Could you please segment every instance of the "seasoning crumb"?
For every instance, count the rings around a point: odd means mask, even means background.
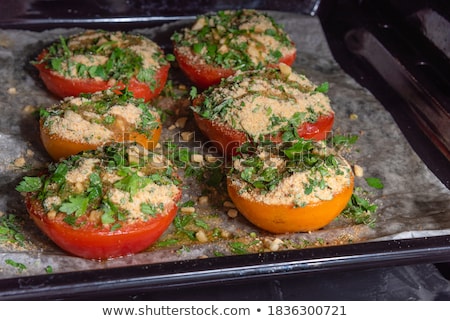
[[[289,76],[292,72],[292,68],[289,66],[283,63],[280,63],[279,66],[280,72],[284,75]]]
[[[357,120],[358,119],[358,115],[354,113],[353,113],[349,115],[349,119],[352,120]]]
[[[35,153],[31,149],[27,149],[26,154],[27,157],[33,157]]]
[[[175,126],[178,128],[184,128],[186,124],[187,120],[187,117],[182,117],[178,118],[175,122]]]
[[[200,196],[198,199],[198,204],[201,205],[207,205],[209,202],[209,197],[207,196]]]
[[[208,154],[206,154],[205,157],[206,162],[211,163],[215,163],[218,159],[219,161],[219,158],[215,156]]]
[[[229,201],[225,201],[223,204],[224,207],[229,208],[236,208],[235,204],[233,202]]]
[[[280,247],[283,243],[282,239],[276,238],[274,240],[270,242],[269,247],[270,251],[277,251],[281,248]]]
[[[169,130],[173,130],[177,127],[174,125],[172,125],[168,127]]]
[[[360,177],[362,177],[364,175],[364,171],[362,167],[356,164],[353,167],[353,169],[355,176]]]
[[[13,164],[14,164],[15,167],[24,167],[26,163],[26,161],[24,157],[20,157],[16,159],[15,159]]]
[[[203,163],[203,155],[199,154],[192,154],[191,157],[191,162],[199,163]]]
[[[183,213],[186,214],[191,214],[195,212],[195,208],[193,207],[183,207],[179,210]]]
[[[225,239],[226,239],[230,238],[231,234],[230,232],[226,230],[222,230],[221,233],[221,237]]]
[[[232,208],[228,210],[227,213],[228,217],[232,218],[236,218],[238,214],[238,211],[236,209]]]
[[[196,232],[195,236],[198,241],[202,243],[206,243],[208,240],[208,238],[206,234],[203,230],[200,230]]]
[[[17,94],[17,89],[14,87],[10,87],[11,88],[8,88],[7,92],[9,93],[7,94],[13,95]]]
[[[199,258],[197,259],[205,259],[209,257],[206,255],[201,255],[197,257]]]
[[[37,109],[38,108],[32,105],[27,105],[23,107],[23,112],[27,114],[30,114],[34,113]]]
[[[184,141],[188,142],[192,140],[194,136],[194,132],[192,131],[183,131],[185,132],[181,132],[181,139]]]

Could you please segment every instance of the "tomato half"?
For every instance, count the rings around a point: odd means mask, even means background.
[[[39,75],[48,90],[60,98],[72,96],[78,96],[82,93],[92,93],[112,88],[119,90],[126,88],[131,92],[132,92],[135,98],[141,98],[148,102],[159,95],[163,89],[166,83],[170,66],[169,64],[163,65],[157,70],[154,77],[156,84],[155,88],[150,88],[149,84],[139,81],[136,77],[132,77],[128,83],[112,81],[90,78],[67,78],[49,69],[46,63],[38,63],[34,65],[39,71]],[[37,61],[41,61],[49,53],[45,48],[37,58]]]
[[[44,121],[40,120],[40,134],[41,140],[46,150],[53,160],[57,160],[71,156],[83,151],[85,151],[97,149],[100,145],[78,142],[66,139],[60,135],[54,134],[50,134],[47,128],[43,124]],[[125,133],[119,129],[114,132],[114,136],[111,142],[135,142],[150,150],[156,146],[160,137],[162,129],[162,124],[156,128],[147,136],[136,131],[133,131]]]
[[[123,256],[140,252],[146,249],[158,239],[170,225],[177,213],[177,209],[176,202],[181,198],[181,193],[174,199],[174,203],[169,207],[164,209],[164,213],[150,218],[145,222],[141,221],[134,223],[124,223],[121,228],[112,231],[108,228],[99,228],[95,226],[87,220],[77,222],[79,227],[75,228],[66,223],[57,215],[55,219],[49,219],[44,210],[40,201],[27,194],[26,199],[26,207],[31,217],[38,227],[56,244],[64,250],[74,255],[85,258],[92,259],[105,259]]]
[[[273,233],[306,232],[317,230],[326,226],[342,212],[346,206],[353,192],[354,182],[353,176],[351,176],[351,183],[343,189],[330,200],[325,200],[307,205],[302,207],[295,207],[292,205],[270,205],[243,197],[239,193],[237,187],[228,180],[227,183],[228,194],[240,213],[252,223],[260,228]]]
[[[196,113],[194,113],[194,118],[199,129],[214,145],[221,153],[229,156],[236,155],[237,149],[243,143],[249,140],[245,133],[234,129],[227,125],[202,117]],[[321,140],[325,139],[332,129],[334,121],[334,113],[319,116],[315,123],[306,122],[301,124],[298,129],[299,136],[306,139]],[[281,142],[281,133],[267,137],[274,142]]]
[[[209,87],[220,83],[222,78],[226,78],[235,74],[236,70],[208,64],[204,63],[198,63],[197,59],[193,59],[192,53],[186,53],[174,46],[174,54],[181,70],[182,70],[193,84],[201,89],[205,89]],[[294,63],[296,56],[295,51],[294,53],[280,58],[279,63],[283,63],[290,66]],[[276,67],[277,65],[272,64],[267,67]]]

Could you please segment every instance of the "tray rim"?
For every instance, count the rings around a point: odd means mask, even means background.
[[[277,278],[295,275],[299,277],[313,273],[337,272],[403,265],[447,262],[450,255],[450,235],[379,241],[283,251],[188,260],[138,265],[123,267],[99,269],[0,279],[0,300],[45,300],[82,298],[83,296],[104,291],[110,295],[116,293],[123,295],[128,292],[134,293],[140,289],[149,292],[172,287],[197,287],[201,285],[227,284],[244,280],[248,281],[263,278]]]

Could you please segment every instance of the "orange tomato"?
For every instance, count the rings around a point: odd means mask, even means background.
[[[111,138],[94,143],[92,143],[87,140],[77,140],[67,136],[66,131],[57,132],[49,130],[51,125],[46,125],[45,116],[41,117],[40,122],[40,135],[42,143],[49,154],[55,161],[78,153],[84,151],[96,149],[102,145],[117,142],[135,142],[150,150],[154,148],[158,142],[162,131],[162,126],[160,118],[156,111],[153,109],[152,114],[154,118],[152,126],[147,127],[128,123],[125,118],[115,115],[115,120],[103,126],[113,133]],[[143,102],[132,97],[125,93],[118,94],[109,91],[86,95],[92,100],[88,101],[77,107],[76,113],[81,114],[86,111],[96,110],[94,105],[103,99],[105,104],[109,107],[98,114],[99,118],[104,116],[109,109],[115,105],[114,101],[122,99],[127,100],[116,103],[125,106],[126,102],[137,105]],[[51,109],[56,110],[64,108],[70,109],[70,103],[67,108],[67,102],[71,102],[69,97],[58,105],[52,107]],[[144,111],[150,107],[144,106]],[[96,119],[94,124],[98,125]]]
[[[338,155],[323,144],[310,140],[300,139],[294,142],[277,143],[269,142],[259,145],[252,145],[247,143],[239,149],[239,155],[233,157],[232,168],[228,173],[227,182],[228,194],[238,210],[253,224],[272,233],[309,232],[325,227],[344,210],[352,195],[354,186],[354,177],[350,166],[345,159]]]
[[[235,185],[232,184],[228,178],[227,184],[228,194],[238,210],[245,217],[252,223],[260,228],[273,233],[306,232],[317,230],[326,226],[342,212],[347,204],[353,192],[354,185],[352,176],[350,184],[344,188],[330,200],[325,200],[315,203],[309,204],[303,207],[296,207],[293,205],[270,205],[260,202],[242,197]]]
[[[55,134],[50,134],[48,128],[43,125],[43,121],[40,119],[40,137],[44,147],[53,160],[58,160],[76,154],[82,151],[92,150],[101,146],[103,144],[92,144],[70,140],[65,138],[61,135]],[[148,149],[153,149],[158,142],[162,131],[162,127],[161,125],[151,131],[148,136],[136,131],[125,133],[122,131],[118,130],[114,132],[114,138],[109,142],[129,142],[134,141]]]

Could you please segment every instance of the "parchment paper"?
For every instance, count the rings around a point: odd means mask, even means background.
[[[269,243],[277,237],[285,242],[278,250],[308,246],[322,246],[360,242],[370,242],[383,239],[410,238],[450,234],[450,191],[438,180],[413,151],[390,115],[373,96],[342,71],[331,55],[317,18],[289,13],[270,12],[276,21],[283,24],[298,48],[297,58],[293,68],[298,72],[303,73],[317,84],[327,81],[330,85],[329,93],[336,115],[334,131],[341,134],[357,134],[359,139],[347,157],[351,164],[357,164],[364,168],[364,177],[379,177],[385,186],[379,191],[370,187],[363,178],[356,178],[355,184],[367,192],[371,201],[378,205],[375,228],[354,224],[340,217],[321,231],[283,235],[273,235],[256,229],[242,217],[232,218],[227,216],[225,206],[196,206],[196,214],[212,228],[217,227],[230,233],[228,238],[220,238],[204,243],[194,241],[167,247],[153,247],[142,253],[121,258],[100,262],[73,257],[61,251],[36,228],[28,217],[22,198],[15,188],[22,177],[43,166],[50,160],[40,142],[37,118],[31,111],[35,108],[49,106],[58,100],[49,94],[30,63],[42,49],[62,35],[66,36],[82,29],[59,29],[36,32],[20,30],[0,30],[0,150],[0,210],[3,215],[13,213],[23,220],[22,230],[26,238],[25,247],[8,243],[0,244],[0,278],[44,274],[46,267],[52,267],[53,273],[92,269],[103,269],[114,267],[210,257],[219,252],[223,255],[237,255],[230,247],[230,242],[244,240],[250,236],[260,243]],[[187,22],[178,22],[156,28],[134,30],[165,46],[172,32],[184,26]],[[203,194],[195,179],[186,180],[184,200],[195,199]],[[176,118],[168,118],[161,140],[170,139],[176,136],[178,130],[168,129]],[[24,264],[27,268],[22,271],[4,262],[9,259]],[[185,130],[196,130],[193,119],[189,118]],[[173,230],[172,226],[160,240],[170,239]],[[180,73],[174,65],[171,69],[171,77],[178,77]],[[196,138],[203,139],[200,134],[196,132]]]

